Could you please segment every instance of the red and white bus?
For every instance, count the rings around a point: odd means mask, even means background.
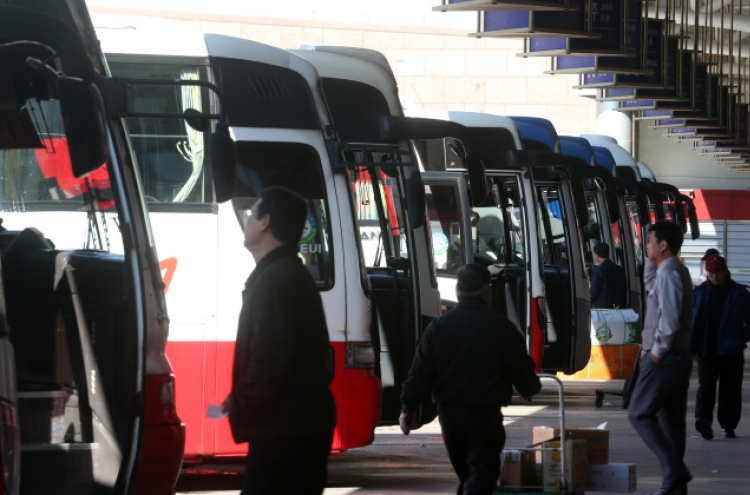
[[[407,152],[396,145],[370,147],[346,139],[346,126],[332,120],[324,83],[313,65],[295,54],[250,41],[209,34],[190,40],[150,43],[148,36],[100,32],[109,64],[115,76],[211,81],[221,87],[237,155],[237,192],[231,203],[218,205],[211,192],[213,162],[204,151],[210,146],[208,132],[199,132],[179,121],[153,118],[127,119],[129,137],[134,148],[160,258],[170,316],[170,333],[166,351],[178,382],[177,411],[186,426],[185,462],[205,462],[221,457],[244,455],[248,447],[234,444],[227,421],[206,418],[207,405],[221,402],[229,392],[234,348],[243,285],[255,264],[243,245],[243,220],[263,187],[280,184],[298,192],[309,201],[310,214],[299,250],[320,289],[329,328],[334,377],[331,387],[336,399],[338,420],[331,451],[338,452],[371,444],[378,423],[397,420],[399,409],[395,404],[422,327],[440,311],[425,227],[414,224],[414,218],[424,217],[424,202],[405,198],[410,166],[386,164]],[[141,88],[131,104],[149,112],[179,112],[192,108],[212,113],[218,104],[205,89]]]

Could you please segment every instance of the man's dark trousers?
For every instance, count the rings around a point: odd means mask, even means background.
[[[505,443],[505,433],[502,416],[499,408],[482,406],[478,407],[440,405],[438,410],[444,441],[453,467],[460,481],[457,495],[490,495],[496,487],[500,471],[500,455]]]
[[[251,440],[249,450],[244,484],[241,495],[268,495],[283,494],[306,495],[320,495],[324,491],[327,475],[327,458],[332,444],[333,429],[327,431],[300,436]]]
[[[718,379],[719,385],[717,420],[723,430],[735,430],[741,417],[742,403],[742,385],[744,370],[744,356],[722,356],[712,355],[698,358],[699,387],[696,397],[696,421],[711,426],[713,418],[713,412],[716,399],[716,385]]]
[[[668,483],[686,481],[690,475],[683,461],[686,441],[686,416],[689,380],[692,367],[692,360],[689,351],[685,350],[671,350],[664,355],[657,364],[653,363],[650,350],[643,353],[638,380],[630,402],[628,414],[630,423],[649,448],[656,456],[661,466],[663,479]]]

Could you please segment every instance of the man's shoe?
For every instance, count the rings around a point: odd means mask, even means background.
[[[735,434],[734,430],[730,429],[726,429],[724,430],[723,431],[723,435],[725,438],[729,438],[731,439],[736,438],[736,434]]]
[[[652,494],[648,495],[687,495],[687,485],[694,477],[687,471],[684,475],[670,482],[665,483],[661,488]]]
[[[683,483],[678,485],[668,484],[664,486],[652,494],[648,495],[687,495],[687,483]]]
[[[709,425],[704,422],[697,421],[695,424],[696,429],[701,435],[704,439],[709,440],[714,437],[713,431],[710,425]]]

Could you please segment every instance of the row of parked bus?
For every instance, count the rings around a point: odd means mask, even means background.
[[[691,200],[669,186],[641,179],[636,162],[610,138],[558,136],[549,120],[459,112],[405,116],[388,60],[377,52],[355,48],[310,46],[288,51],[240,39],[210,34],[155,52],[163,44],[119,33],[95,33],[82,0],[4,3],[0,10],[0,195],[3,219],[0,243],[7,321],[0,320],[3,485],[0,494],[71,493],[172,493],[183,460],[193,463],[246,453],[246,445],[234,445],[227,422],[205,418],[208,404],[220,403],[229,392],[236,327],[244,281],[253,268],[253,259],[243,248],[242,225],[262,188],[285,185],[308,199],[309,215],[299,249],[320,290],[328,322],[338,421],[331,451],[338,452],[372,443],[376,425],[397,422],[400,388],[425,325],[455,303],[455,269],[467,262],[485,263],[492,273],[493,308],[516,323],[539,370],[573,373],[586,366],[590,354],[588,284],[593,244],[601,240],[613,247],[612,259],[628,270],[629,306],[640,313],[643,230],[652,220],[667,217],[698,234]],[[428,423],[436,414],[431,404],[424,403],[417,419]]]
[[[234,445],[227,424],[204,417],[207,406],[227,396],[242,284],[254,265],[242,246],[242,225],[261,188],[283,184],[307,198],[311,212],[299,250],[321,290],[330,332],[338,422],[332,450],[338,452],[372,443],[377,424],[394,424],[399,411],[399,394],[419,338],[430,320],[455,303],[455,270],[472,260],[488,265],[493,275],[493,309],[507,316],[518,326],[540,370],[573,373],[585,367],[590,356],[588,278],[593,265],[592,245],[602,240],[613,247],[612,259],[628,272],[628,306],[640,313],[643,228],[654,219],[666,216],[682,223],[693,210],[691,200],[669,186],[642,180],[637,162],[611,138],[558,136],[552,124],[545,119],[460,112],[408,113],[401,107],[396,80],[384,55],[374,51],[347,47],[309,46],[287,51],[246,40],[210,34],[169,47],[156,54],[148,37],[136,41],[127,33],[114,32],[100,35],[112,74],[124,78],[165,78],[211,82],[219,86],[221,101],[207,89],[139,85],[130,102],[143,116],[127,120],[131,142],[137,158],[168,288],[167,297],[171,322],[167,353],[178,380],[177,411],[186,425],[186,461],[204,461],[220,456],[244,454],[245,445]],[[179,118],[187,109],[208,113],[226,112],[236,149],[237,185],[231,204],[217,204],[210,192],[211,160],[199,151],[210,145],[209,129],[200,132]],[[421,422],[435,417],[431,404],[423,404]]]

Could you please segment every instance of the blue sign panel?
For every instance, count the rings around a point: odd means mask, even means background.
[[[614,88],[604,88],[603,95],[604,99],[634,99],[636,96],[636,90],[632,88],[624,88],[616,87]]]
[[[645,119],[646,118],[672,117],[672,111],[668,110],[645,110],[642,115]]]
[[[484,21],[484,32],[502,31],[506,30],[526,28],[530,28],[531,24],[532,12],[528,11],[488,11],[483,13]]]
[[[685,119],[659,119],[655,122],[657,126],[684,126],[685,122]]]
[[[656,107],[656,102],[653,100],[627,100],[621,102],[620,108],[626,109],[629,108],[652,107]]]

